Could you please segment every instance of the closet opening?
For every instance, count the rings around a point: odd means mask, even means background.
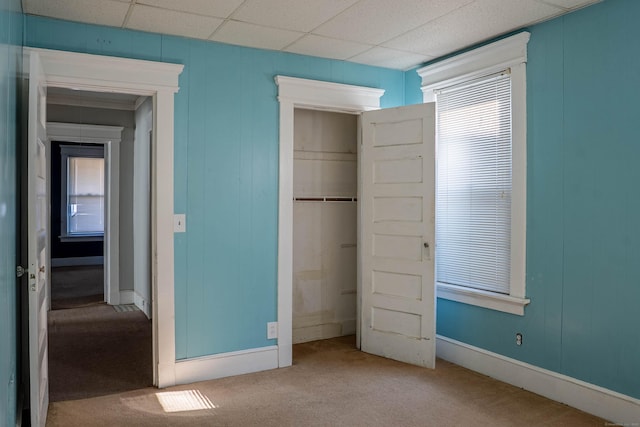
[[[358,134],[359,116],[354,114],[294,108],[293,211],[292,343],[296,344],[339,337],[358,347],[356,342],[357,320],[357,244]]]

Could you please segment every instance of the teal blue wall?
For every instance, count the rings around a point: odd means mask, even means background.
[[[176,95],[175,126],[175,213],[187,213],[187,233],[175,236],[176,351],[178,359],[272,345],[275,341],[266,339],[266,323],[276,320],[278,165],[278,104],[274,75],[285,75],[387,89],[381,104],[387,107],[402,105],[404,101],[404,72],[311,57],[238,47],[227,45],[28,16],[26,20],[26,45],[38,47],[163,61],[186,64],[180,79],[180,92]]]
[[[20,0],[0,0],[0,426],[15,426],[17,386],[17,353],[16,348],[17,332],[16,319],[17,315],[16,278],[15,274],[16,262],[16,218],[17,202],[16,179],[18,132],[17,108],[18,104],[18,78],[21,67],[21,54],[23,21]]]
[[[445,300],[438,299],[437,328],[439,334],[638,398],[640,394],[640,240],[640,132],[640,57],[637,53],[640,40],[640,2],[633,0],[611,0],[530,28],[531,38],[528,49],[527,86],[528,126],[527,261],[527,295],[532,299],[523,318]],[[515,332],[524,333],[523,347],[515,346]],[[419,84],[407,98],[420,96]]]

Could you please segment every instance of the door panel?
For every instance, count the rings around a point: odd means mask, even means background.
[[[435,367],[435,302],[434,279],[435,161],[435,104],[421,104],[413,106],[367,112],[362,114],[362,143],[360,157],[361,193],[360,197],[360,274],[362,290],[362,351],[429,368]]]
[[[28,153],[28,258],[29,262],[28,273],[29,299],[29,356],[31,426],[45,426],[49,400],[48,386],[48,352],[47,315],[49,306],[48,281],[49,273],[47,240],[49,216],[49,206],[47,194],[46,121],[46,91],[44,76],[38,55],[32,52],[28,58],[29,84]]]

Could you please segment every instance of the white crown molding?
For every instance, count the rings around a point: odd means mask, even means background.
[[[422,88],[423,92],[435,89],[434,84],[440,87],[446,87],[474,77],[500,71],[527,61],[527,44],[530,38],[530,32],[522,32],[509,37],[429,65],[416,70],[422,79]]]
[[[359,113],[363,111],[380,109],[380,99],[386,90],[381,89],[311,80],[282,76],[276,76],[275,81],[278,86],[278,100],[291,102],[296,106],[312,107],[316,109],[328,109],[332,111],[342,111],[352,113]]]
[[[442,336],[437,335],[437,357],[480,373],[573,407],[613,422],[617,425],[636,425],[640,419],[640,400],[605,388],[504,356]]]
[[[174,93],[178,91],[178,78],[184,67],[182,64],[173,64],[95,55],[25,47],[25,54],[35,52],[39,54],[44,71],[47,77],[47,85],[55,87],[71,87],[78,89],[93,91],[114,91],[122,93],[145,95],[150,95],[158,91],[169,91]],[[113,86],[119,86],[116,91]]]
[[[122,133],[125,127],[69,123],[47,122],[47,135],[51,141],[87,143],[95,143],[120,142]]]

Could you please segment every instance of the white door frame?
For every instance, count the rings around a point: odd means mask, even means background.
[[[111,305],[120,305],[119,276],[119,153],[123,127],[85,124],[47,122],[47,135],[49,141],[55,141],[77,143],[89,143],[103,145],[105,149],[104,153],[106,178],[105,183],[105,219],[104,242],[104,300]]]
[[[175,385],[175,321],[174,288],[173,180],[174,130],[174,94],[179,90],[178,79],[183,69],[182,65],[33,48],[25,47],[25,52],[35,52],[40,56],[48,86],[78,90],[132,94],[152,97],[154,117],[153,129],[152,186],[152,287],[153,313],[152,317],[154,385],[161,387]]]
[[[380,108],[380,99],[385,91],[381,89],[310,80],[276,75],[275,80],[278,87],[278,98],[280,105],[279,132],[279,199],[278,222],[278,282],[277,286],[278,318],[278,367],[292,366],[292,308],[293,246],[293,170],[294,138],[294,108],[310,109],[355,114]],[[360,324],[360,309],[358,297],[357,330]],[[358,296],[360,293],[360,283],[358,283]]]

